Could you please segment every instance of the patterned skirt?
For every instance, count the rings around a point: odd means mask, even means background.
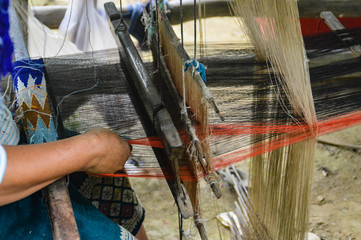
[[[144,220],[145,215],[145,211],[134,190],[132,189],[128,178],[122,177],[118,178],[104,177],[100,178],[87,175],[83,173],[75,173],[70,176],[70,181],[82,195],[86,199],[90,202],[106,216],[115,223],[120,225],[125,228],[134,235],[138,232]]]
[[[41,191],[40,191],[26,198],[10,204],[0,207],[0,239],[45,240],[49,240],[53,239],[46,203]],[[124,228],[114,223],[104,215],[84,198],[71,184],[69,190],[75,217],[81,239],[92,240],[135,240],[135,237],[128,231]]]

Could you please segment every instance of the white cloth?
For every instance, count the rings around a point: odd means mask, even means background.
[[[107,49],[117,48],[117,45],[112,34],[108,23],[99,13],[97,9],[97,0],[72,0],[59,27],[59,33],[66,35],[67,39],[72,42],[77,46],[79,50],[86,52]]]
[[[13,119],[12,120],[12,115],[8,108],[6,107],[2,98],[0,96],[0,152],[0,184],[2,180],[5,173],[7,160],[6,154],[5,150],[2,145],[17,145],[19,141],[20,137],[19,130],[16,125]]]
[[[0,147],[0,185],[1,183],[5,173],[6,168],[7,158],[5,150],[1,144]]]
[[[16,125],[15,121],[13,120],[12,115],[7,106],[6,107],[2,98],[0,98],[0,144],[3,145],[17,145],[19,141],[20,137],[19,129]]]
[[[47,58],[57,56],[81,53],[74,44],[70,42],[65,40],[63,36],[53,31],[43,24],[34,16],[34,12],[24,4],[19,4],[19,1],[11,1],[14,7],[18,13],[18,15],[22,20],[21,22],[27,23],[28,37],[28,49],[30,57],[34,58],[37,57]]]

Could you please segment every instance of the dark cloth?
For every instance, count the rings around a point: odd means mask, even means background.
[[[34,239],[47,240],[53,239],[46,205],[41,192],[38,192],[22,200],[0,207],[0,226],[1,238],[6,239],[23,239],[21,240]],[[82,196],[74,187],[69,187],[69,190],[76,221],[81,239],[90,240],[111,240],[113,239],[130,240],[136,239],[127,231],[111,221],[101,213],[85,199]]]

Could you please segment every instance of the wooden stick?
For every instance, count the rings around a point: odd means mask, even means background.
[[[70,240],[68,239],[80,240],[80,238],[75,220],[74,214],[71,203],[68,190],[66,183],[65,178],[62,178],[45,188],[45,192],[47,197],[48,208],[51,225],[53,233],[53,238],[56,240]]]
[[[347,35],[347,30],[345,28],[331,11],[324,11],[322,12],[321,12],[320,16],[334,33],[343,41],[350,46],[349,47],[349,48],[352,53],[355,57],[360,57],[361,55],[361,46],[357,44],[353,45],[354,40],[348,33]]]
[[[336,0],[332,1],[328,0],[299,0],[298,5],[301,18],[318,18],[320,13],[321,12],[326,9],[335,13],[336,16],[351,17],[360,17],[361,9],[361,1],[352,1]],[[64,16],[67,6],[38,6],[33,8],[36,17],[47,26],[54,29],[58,28],[60,23]],[[231,0],[201,0],[207,9],[207,13],[205,17],[228,16],[232,16],[228,5]],[[169,16],[171,24],[180,24],[180,16],[179,12],[180,6],[179,1],[170,1],[168,4]],[[193,0],[183,0],[183,21],[189,21],[193,20]],[[125,14],[129,12],[129,7],[123,7],[121,12]]]
[[[325,140],[318,139],[317,141],[320,143],[333,146],[346,149],[351,150],[361,150],[361,146],[359,145],[348,145],[350,144],[337,143]]]
[[[194,219],[195,224],[199,232],[200,236],[202,240],[208,240],[207,232],[205,226],[203,222],[203,219],[197,214],[195,214]]]

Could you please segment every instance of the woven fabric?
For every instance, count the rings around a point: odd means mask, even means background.
[[[76,174],[76,176],[71,176],[71,180],[78,189],[80,193],[106,216],[115,223],[121,225],[134,235],[136,235],[140,228],[144,220],[145,215],[145,211],[135,192],[134,191],[131,186],[128,178],[119,177],[115,178],[105,177],[103,178],[88,176],[84,174]]]
[[[163,177],[164,168],[160,168],[151,146],[158,147],[162,144],[158,138],[144,138],[155,133],[146,134],[144,129],[151,131],[152,126],[142,126],[143,113],[135,108],[139,103],[125,74],[120,63],[118,49],[56,58],[45,59],[49,83],[53,86],[55,98],[59,101],[68,96],[59,108],[66,127],[78,132],[83,132],[90,128],[101,127],[109,128],[127,140],[145,140],[140,143],[133,141],[132,161],[127,161],[125,169],[127,176],[150,177]],[[299,124],[290,124],[290,116],[281,108],[289,108],[289,104],[282,94],[276,91],[277,87],[273,82],[269,80],[270,74],[266,70],[267,66],[262,63],[258,63],[250,53],[243,56],[211,56],[198,60],[207,66],[207,86],[212,93],[225,120],[221,121],[217,115],[211,113],[209,125],[212,135],[209,139],[212,148],[213,162],[216,168],[221,169],[233,163],[246,159],[255,154],[260,154],[291,143],[290,141],[272,143],[275,135],[285,134],[294,136],[294,141],[301,141],[310,136],[305,134]],[[320,134],[342,129],[356,124],[361,120],[361,82],[359,77],[332,79],[334,77],[359,72],[359,59],[336,60],[327,65],[311,67],[310,71],[316,110],[319,123]],[[193,181],[186,166],[182,163],[180,175],[184,181]],[[152,68],[153,64],[148,63],[148,70],[156,80],[157,71]],[[174,106],[171,98],[163,97],[165,105]],[[180,117],[179,111],[174,119],[175,124],[182,124],[178,121]],[[165,85],[159,84],[162,88],[159,92],[167,94]],[[270,148],[261,150],[265,140]],[[260,135],[260,139],[252,139],[252,134]],[[78,91],[90,88],[96,86],[90,91]],[[277,104],[281,97],[283,104]],[[342,121],[341,117],[347,117],[346,121]],[[69,95],[77,90],[77,94]],[[97,74],[95,79],[94,68]]]

